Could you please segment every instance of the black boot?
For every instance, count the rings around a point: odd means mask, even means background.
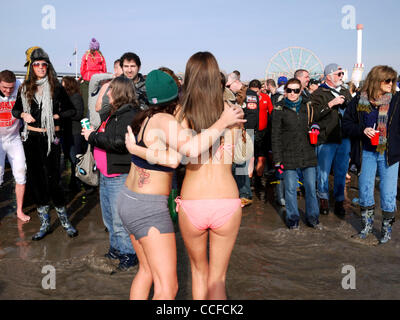
[[[320,214],[323,215],[328,215],[329,213],[329,203],[328,199],[320,199]]]
[[[335,204],[334,212],[336,215],[341,217],[345,216],[346,212],[343,205],[343,201],[336,201]]]
[[[395,221],[394,213],[383,212],[383,216],[382,225],[381,235],[380,244],[384,244],[388,242],[391,238],[392,228],[392,226]]]
[[[41,206],[37,208],[38,213],[41,224],[39,232],[32,236],[32,240],[36,241],[39,240],[43,239],[46,235],[50,233],[50,224],[49,205],[45,205],[47,206]]]
[[[372,233],[374,220],[374,209],[373,207],[371,208],[361,208],[361,218],[363,227],[364,228],[360,231],[359,236],[361,239],[365,239],[368,235],[368,234]]]
[[[77,230],[72,226],[68,218],[67,212],[65,207],[56,207],[57,214],[61,223],[62,226],[66,231],[69,237],[72,237],[70,238],[77,236],[78,234]]]

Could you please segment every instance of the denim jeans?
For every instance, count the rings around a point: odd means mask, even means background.
[[[298,171],[300,170],[303,176],[304,180],[305,193],[306,213],[307,221],[311,224],[318,224],[319,212],[319,208],[317,199],[316,194],[316,167],[308,167],[294,170],[285,170],[283,174],[284,176],[285,193],[286,209],[286,221],[289,225],[294,222],[299,221],[300,217],[299,215],[297,198],[298,176]]]
[[[246,163],[240,164],[235,164],[235,162],[232,166],[232,172],[238,187],[239,191],[239,197],[242,198],[252,199],[252,195],[250,183],[250,179],[248,173],[248,167],[249,161],[244,162]]]
[[[128,233],[123,226],[117,210],[117,201],[118,195],[127,177],[127,174],[122,174],[116,177],[107,177],[100,173],[100,199],[103,221],[109,232],[110,247],[119,250],[121,254],[133,254],[135,253]]]
[[[343,139],[341,144],[328,143],[317,146],[316,151],[318,160],[317,173],[317,194],[319,199],[329,199],[329,176],[333,164],[334,180],[334,197],[336,201],[344,201],[344,194],[346,175],[348,170],[350,155],[350,139]]]
[[[380,202],[382,211],[389,212],[396,212],[396,207],[397,185],[399,164],[398,162],[390,166],[387,165],[385,157],[386,151],[383,155],[382,153],[363,150],[362,155],[362,162],[361,173],[359,179],[359,187],[360,207],[369,207],[375,205],[374,196],[374,192],[376,172],[378,172],[380,179],[379,190],[380,188]]]

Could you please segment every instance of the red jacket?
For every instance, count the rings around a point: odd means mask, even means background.
[[[268,116],[272,113],[273,107],[273,105],[270,98],[268,94],[262,93],[260,91],[259,96],[259,131],[260,131],[264,130],[267,126],[268,120]]]
[[[96,50],[93,56],[90,51],[89,49],[83,56],[82,58],[80,72],[82,76],[82,78],[86,81],[90,81],[91,77],[95,74],[102,73],[107,73],[106,62],[101,52]]]

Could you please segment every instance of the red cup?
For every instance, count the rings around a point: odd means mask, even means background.
[[[314,145],[317,144],[318,136],[318,132],[314,131],[315,132],[309,131],[309,133],[310,143]]]
[[[371,138],[371,145],[376,146],[379,144],[379,131],[375,131],[375,135]]]

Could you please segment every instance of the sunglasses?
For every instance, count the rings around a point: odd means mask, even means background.
[[[344,75],[344,72],[341,72],[337,73],[337,76],[340,77]]]
[[[286,91],[288,93],[292,93],[292,92],[296,94],[299,94],[301,90],[299,89],[301,88],[295,89],[287,88]]]
[[[384,84],[388,84],[393,83],[397,80],[395,79],[387,79],[382,81],[386,83]]]
[[[32,67],[37,67],[41,66],[42,68],[46,68],[48,67],[48,63],[44,62],[42,63],[36,62],[32,64],[34,66]]]

